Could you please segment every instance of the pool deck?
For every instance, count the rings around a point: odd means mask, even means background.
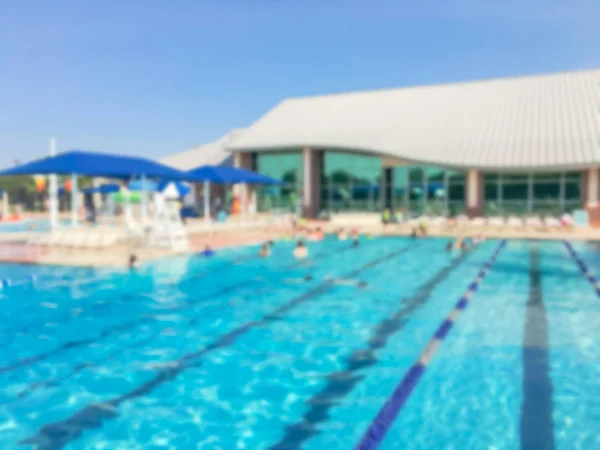
[[[67,248],[29,245],[26,240],[35,234],[28,232],[0,233],[0,262],[87,267],[126,266],[130,254],[135,253],[141,263],[179,254],[169,249],[152,248],[131,244],[122,244],[103,249]],[[574,241],[581,240],[600,240],[600,228],[586,227],[567,229],[543,230],[537,229],[519,228],[459,227],[455,228],[439,227],[429,227],[427,236],[453,239],[457,237],[482,236],[491,239],[519,239],[562,240]],[[196,222],[192,222],[188,227],[190,247],[185,253],[190,254],[200,252],[208,245],[214,249],[241,246],[260,243],[272,239],[294,236],[291,227],[267,225],[254,228],[210,231],[204,229]],[[321,227],[326,233],[334,233],[342,224],[348,228],[355,228],[362,234],[393,236],[408,236],[412,230],[408,225],[390,225],[386,227],[376,223],[340,223],[309,221],[308,226],[312,228]]]

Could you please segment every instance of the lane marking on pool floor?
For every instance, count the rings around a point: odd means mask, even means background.
[[[50,351],[12,362],[0,367],[0,374],[6,373],[39,362],[68,350],[96,343],[101,340],[115,334],[129,330],[141,325],[151,323],[155,321],[155,317],[164,314],[171,314],[195,308],[202,305],[205,301],[210,299],[204,298],[202,300],[192,301],[185,304],[158,311],[153,314],[145,314],[136,318],[132,321],[111,326],[104,329],[96,337],[77,340],[69,341]],[[232,292],[250,283],[256,282],[252,279],[247,279],[233,285],[227,286],[215,292],[210,294],[212,298]],[[306,260],[301,260],[288,266],[280,273],[285,275],[285,271],[292,267],[306,262]],[[57,323],[67,323],[73,318],[72,315],[68,315]],[[24,332],[28,328],[22,328],[14,333]],[[333,255],[334,254],[324,252],[321,256]],[[353,249],[350,246],[346,249]],[[1,336],[5,332],[0,332]],[[342,249],[337,254],[339,255]]]
[[[522,348],[522,363],[523,367],[522,380],[522,400],[520,420],[520,449],[543,449],[548,450],[555,449],[552,399],[553,395],[553,388],[550,376],[550,367],[548,351],[548,321],[542,293],[542,274],[540,264],[540,254],[538,244],[534,242],[533,247],[529,251],[529,292],[525,312],[525,319]]]
[[[376,351],[386,347],[388,339],[402,329],[416,311],[427,303],[434,289],[454,271],[472,252],[462,252],[458,257],[451,259],[449,264],[445,264],[438,272],[423,283],[415,287],[415,292],[409,297],[401,300],[399,306],[394,313],[381,319],[374,327],[372,334],[366,343],[366,348],[362,348],[353,352],[346,361],[345,369],[323,375],[328,381],[324,388],[306,402],[310,407],[300,420],[286,427],[285,433],[281,440],[269,447],[272,450],[285,450],[300,449],[304,443],[319,432],[317,426],[328,419],[329,410],[340,403],[345,396],[351,393],[354,388],[363,378],[358,372],[378,362]]]
[[[104,420],[112,419],[117,416],[118,406],[124,402],[147,395],[163,384],[173,380],[184,371],[198,365],[202,357],[211,352],[230,346],[241,336],[252,330],[280,317],[284,313],[325,292],[334,285],[328,282],[323,282],[307,292],[276,308],[258,320],[247,322],[229,331],[210,344],[202,347],[196,351],[184,355],[167,366],[156,370],[154,377],[124,394],[102,402],[88,404],[63,420],[43,425],[36,434],[19,442],[19,445],[33,445],[38,450],[57,450],[62,448],[72,441],[80,437],[86,429],[99,428]],[[414,245],[408,245],[369,262],[345,275],[345,278],[352,278],[364,271],[394,258],[414,248]]]
[[[570,242],[565,240],[563,242],[572,258],[573,258],[583,274],[592,285],[597,295],[600,297],[600,281],[593,274],[587,265],[579,256],[575,250]]]
[[[484,278],[506,244],[506,240],[502,240],[490,258],[483,266],[477,277],[473,281],[447,317],[438,328],[421,354],[409,369],[403,378],[394,390],[391,396],[379,411],[355,447],[355,450],[373,450],[379,447],[396,418],[415,388],[441,344],[452,328],[456,320],[468,305],[469,301],[476,292],[480,283]]]

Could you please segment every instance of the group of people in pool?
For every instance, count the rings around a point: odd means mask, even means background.
[[[338,229],[335,233],[338,239],[344,241],[352,238],[352,247],[359,247],[359,234],[357,229],[351,229],[349,233],[343,227]],[[321,228],[317,227],[314,231],[307,228],[299,228],[300,231],[306,235],[308,240],[318,241],[324,239],[324,234]],[[306,258],[309,254],[309,250],[305,243],[301,238],[297,242],[293,252],[294,257],[298,259]],[[259,251],[259,256],[263,257],[267,257],[271,256],[272,250],[274,243],[273,241],[268,241],[262,245]]]
[[[484,242],[486,238],[483,236],[476,236],[468,238],[459,237],[452,241],[447,241],[445,249],[449,252],[457,249],[463,251],[467,251],[471,249],[480,243]]]

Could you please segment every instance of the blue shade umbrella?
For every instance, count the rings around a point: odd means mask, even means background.
[[[248,170],[230,167],[214,166],[207,165],[199,167],[188,172],[189,176],[188,181],[205,181],[220,184],[234,184],[239,183],[269,185],[282,185],[283,183],[279,180],[262,175]]]
[[[73,150],[25,164],[0,172],[0,176],[18,175],[49,174],[59,174],[64,175],[69,174],[126,179],[136,176],[144,176],[154,178],[166,178],[176,180],[184,180],[189,178],[188,174],[170,167],[142,157],[125,156]]]
[[[180,197],[183,197],[188,194],[191,190],[191,188],[187,185],[181,182],[172,182],[174,183]],[[171,182],[169,181],[163,181],[158,184],[157,189],[159,192],[163,192],[166,188]]]

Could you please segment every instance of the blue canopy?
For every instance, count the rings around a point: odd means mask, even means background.
[[[151,180],[146,179],[144,180],[137,180],[133,181],[128,184],[128,189],[131,191],[141,191],[154,192],[158,190],[158,184]]]
[[[248,170],[236,168],[219,166],[207,166],[199,167],[188,172],[192,176],[188,179],[191,181],[208,181],[212,183],[225,184],[245,183],[250,184],[275,185],[279,185],[284,184],[279,180],[268,177]]]
[[[183,197],[188,194],[191,190],[191,188],[185,184],[181,182],[173,182],[178,192],[180,197]],[[163,181],[158,184],[157,190],[160,192],[164,191],[165,188],[172,182],[168,181]]]
[[[102,194],[118,192],[120,191],[120,185],[115,183],[110,183],[112,184],[103,184],[97,187],[91,187],[85,188],[81,191],[86,194],[91,194],[98,193]]]
[[[135,176],[158,177],[176,180],[184,180],[190,178],[189,174],[145,158],[139,157],[125,156],[73,150],[29,163],[6,170],[0,172],[2,176],[17,175],[50,174],[74,174],[88,176],[107,177],[125,179]]]

